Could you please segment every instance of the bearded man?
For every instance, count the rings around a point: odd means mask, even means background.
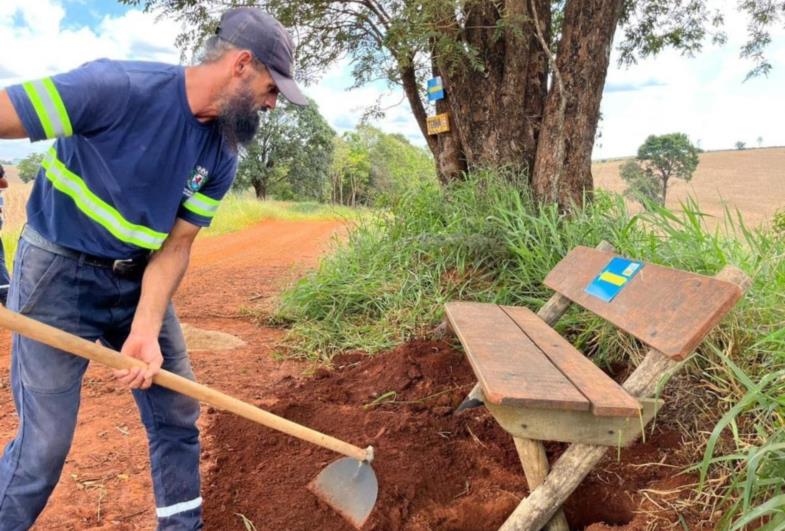
[[[199,468],[198,402],[150,383],[160,367],[193,380],[191,365],[171,298],[186,271],[193,241],[200,229],[209,225],[235,176],[238,146],[251,141],[259,125],[259,111],[275,108],[279,92],[295,105],[307,104],[292,78],[293,47],[291,37],[276,19],[254,8],[235,8],[223,14],[217,33],[208,40],[202,63],[189,67],[141,62],[97,60],[65,73],[0,90],[0,138],[57,139],[44,159],[27,206],[28,219],[17,249],[8,299],[8,308],[90,340],[100,341],[146,363],[148,368],[114,371],[120,383],[131,388],[147,432],[159,529],[200,529],[202,525]],[[0,459],[0,531],[28,529],[44,507],[59,478],[73,438],[86,360],[15,334],[12,349],[12,390],[19,419],[18,431]]]

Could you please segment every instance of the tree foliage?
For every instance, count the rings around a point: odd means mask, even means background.
[[[432,158],[426,150],[413,145],[402,135],[385,133],[378,129],[367,125],[361,125],[357,130],[348,132],[335,139],[335,150],[330,175],[330,197],[333,202],[354,206],[360,204],[378,206],[388,204],[410,189],[417,186],[424,181],[435,181],[436,177]]]
[[[636,160],[627,162],[621,169],[621,176],[630,186],[627,195],[639,199],[645,198],[664,205],[666,200],[669,183],[672,178],[678,178],[686,181],[690,181],[699,163],[699,149],[692,144],[685,133],[672,133],[659,136],[650,135],[639,148]]]
[[[233,5],[256,5],[266,9],[294,31],[297,43],[298,77],[311,81],[340,58],[349,57],[356,86],[380,79],[403,90],[443,181],[462,177],[464,171],[487,166],[516,166],[528,169],[535,194],[541,201],[557,201],[562,205],[578,202],[592,189],[591,152],[612,45],[617,28],[623,34],[618,44],[624,64],[672,48],[691,55],[699,52],[707,41],[724,42],[723,17],[707,0],[404,0],[121,0],[166,14],[185,23],[186,31],[179,37],[179,46],[190,51],[215,30],[221,11]],[[783,19],[785,0],[742,0],[738,8],[749,17],[749,41],[741,53],[753,60],[752,73],[765,73],[769,70],[763,53],[770,40],[768,30]],[[425,100],[424,80],[433,75],[441,75],[448,96],[434,105]],[[450,113],[451,132],[428,136],[425,117],[434,112]]]
[[[645,206],[649,203],[659,204],[663,204],[661,193],[661,187],[657,181],[646,174],[638,163],[633,160],[629,160],[620,167],[620,177],[629,185],[624,195],[629,198],[637,201]]]
[[[318,107],[313,101],[308,106],[302,107],[283,104],[263,114],[260,129],[253,141],[242,154],[234,186],[239,189],[252,187],[259,198],[265,198],[271,194],[283,199],[322,199],[328,176],[332,157],[334,132],[319,112]]]
[[[44,157],[44,154],[38,153],[29,155],[20,161],[17,166],[19,178],[26,183],[35,179],[38,173],[42,161]]]

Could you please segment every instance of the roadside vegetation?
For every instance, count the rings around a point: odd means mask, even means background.
[[[353,221],[368,215],[368,210],[330,204],[329,203],[285,201],[271,199],[259,201],[251,191],[230,192],[222,201],[219,210],[210,227],[201,232],[204,237],[215,236],[237,231],[266,219],[297,221],[336,220]]]
[[[721,528],[740,529],[751,522],[768,522],[768,529],[781,529],[785,522],[785,400],[785,260],[785,239],[769,227],[747,228],[738,213],[729,210],[717,229],[708,229],[699,205],[692,201],[682,205],[682,213],[676,214],[652,202],[642,214],[630,215],[622,196],[603,193],[567,218],[554,205],[538,208],[515,181],[524,177],[478,173],[468,180],[443,188],[427,183],[406,192],[391,207],[388,215],[363,218],[345,241],[310,274],[285,291],[274,319],[292,326],[286,345],[291,354],[327,362],[337,353],[354,349],[374,354],[413,337],[426,336],[442,319],[444,302],[457,299],[523,305],[536,310],[551,294],[541,283],[546,273],[575,245],[593,246],[606,239],[626,256],[709,275],[717,273],[726,263],[738,266],[754,279],[752,287],[733,312],[718,326],[666,392],[692,397],[684,403],[683,417],[699,423],[697,429],[682,427],[684,441],[694,446],[694,471],[699,479],[687,503],[711,517]],[[619,362],[640,361],[643,346],[587,312],[573,309],[561,321],[558,328],[599,365],[607,367]]]

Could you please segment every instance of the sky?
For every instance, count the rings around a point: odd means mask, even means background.
[[[739,58],[739,49],[746,36],[744,18],[734,11],[735,1],[709,0],[710,4],[725,10],[728,41],[724,46],[706,45],[703,52],[691,59],[670,51],[627,68],[616,65],[617,52],[613,53],[601,109],[600,135],[593,153],[593,159],[632,156],[648,135],[683,131],[704,150],[732,149],[737,141],[745,142],[748,147],[785,145],[785,106],[781,95],[785,86],[785,31],[777,28],[766,54],[774,69],[769,76],[743,81],[752,64]],[[175,36],[181,31],[179,24],[120,4],[113,0],[0,0],[0,88],[72,69],[87,61],[101,57],[179,63],[181,55],[174,45]],[[329,67],[318,83],[305,87],[305,92],[318,103],[321,112],[339,134],[355,127],[368,107],[379,101],[387,110],[385,117],[372,123],[384,131],[402,134],[418,145],[425,144],[401,90],[389,88],[381,82],[351,90],[350,64],[344,61]],[[17,160],[33,152],[45,151],[48,142],[31,143],[26,140],[2,140],[0,144],[0,160]]]

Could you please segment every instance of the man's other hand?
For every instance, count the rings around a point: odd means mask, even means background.
[[[151,386],[153,377],[160,371],[163,359],[157,337],[140,335],[132,332],[125,341],[120,353],[141,360],[147,364],[147,368],[136,367],[129,369],[113,370],[114,375],[121,384],[132,389],[147,389]]]

